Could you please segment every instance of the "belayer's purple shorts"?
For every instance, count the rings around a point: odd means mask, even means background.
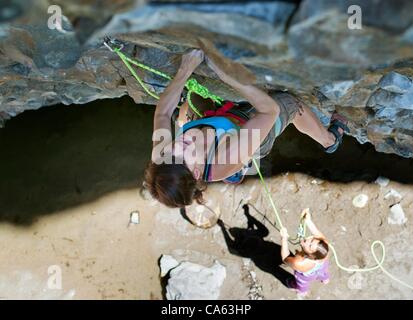
[[[305,293],[309,290],[311,282],[316,281],[318,281],[325,282],[329,280],[329,263],[327,259],[320,268],[313,273],[309,274],[304,274],[300,272],[296,271],[294,273],[295,280],[290,285],[290,287],[295,289],[299,291],[301,293]]]

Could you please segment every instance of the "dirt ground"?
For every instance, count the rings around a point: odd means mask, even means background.
[[[221,229],[217,226],[206,230],[196,228],[183,219],[179,211],[166,208],[139,192],[143,170],[150,153],[151,120],[153,108],[148,106],[135,106],[127,98],[68,107],[58,106],[25,113],[9,121],[0,133],[0,299],[163,299],[158,260],[162,254],[170,254],[197,262],[217,260],[227,268],[227,277],[221,290],[220,299],[299,299],[296,295],[271,274],[264,272],[247,259],[229,253]],[[349,138],[336,158],[328,158],[306,138],[290,129],[277,142],[270,159],[272,166],[271,176],[267,178],[274,200],[291,235],[296,230],[301,210],[307,206],[311,209],[314,221],[334,245],[342,265],[363,267],[375,264],[370,252],[371,241],[382,240],[386,247],[385,269],[413,286],[413,193],[413,160],[378,154],[369,146],[361,146]],[[247,222],[240,204],[250,202],[250,213],[269,228],[270,234],[265,240],[280,243],[279,235],[269,224],[275,218],[257,177],[250,177],[240,187],[216,183],[209,186],[205,197],[227,226],[245,228]],[[380,271],[358,274],[340,271],[331,258],[331,281],[328,285],[314,284],[307,299],[413,299],[413,291],[391,280]],[[399,201],[408,219],[403,225],[390,225],[388,221],[391,206]],[[369,199],[365,208],[357,208],[352,205],[353,198],[363,192]],[[56,273],[53,269],[61,272],[62,287],[57,288],[49,283]],[[378,174],[391,178],[390,183],[383,188],[374,182]],[[130,213],[136,210],[140,213],[140,224],[130,224]],[[384,197],[392,188],[401,194],[402,200]]]

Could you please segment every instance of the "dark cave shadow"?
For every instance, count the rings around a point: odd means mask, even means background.
[[[293,279],[293,275],[279,266],[283,263],[281,257],[281,246],[272,242],[263,239],[269,235],[269,230],[262,223],[252,216],[250,215],[248,205],[243,206],[245,216],[248,220],[246,229],[235,227],[230,228],[227,230],[223,221],[219,219],[218,223],[224,236],[226,244],[230,253],[240,257],[251,259],[255,266],[261,270],[272,275],[287,287],[287,279]],[[232,235],[234,239],[230,239]]]
[[[0,130],[0,222],[9,222],[26,227],[35,222],[42,216],[94,201],[104,195],[119,190],[135,188],[142,184],[143,171],[150,158],[154,107],[145,105],[136,105],[130,97],[100,100],[83,105],[58,105],[25,112],[7,121],[5,127]],[[292,125],[277,140],[270,155],[261,162],[265,176],[274,176],[287,172],[300,172],[329,181],[348,183],[354,181],[374,181],[380,174],[400,183],[413,184],[413,160],[376,152],[371,144],[360,145],[352,137],[345,137],[343,146],[334,154],[330,155],[323,152],[318,144],[308,137],[298,132]],[[247,179],[258,179],[255,175]]]
[[[332,182],[346,183],[357,181],[373,182],[380,176],[386,177],[393,181],[405,184],[413,184],[413,158],[405,158],[392,154],[386,154],[377,152],[372,144],[368,143],[363,144],[359,144],[356,139],[350,136],[345,136],[342,144],[338,150],[332,154],[325,153],[320,145],[309,137],[297,131],[291,124],[276,141],[270,154],[265,158],[261,160],[260,167],[265,177],[276,176],[288,172],[304,173],[311,176]],[[255,176],[247,176],[248,179],[255,179]]]
[[[87,104],[66,106],[60,105],[45,107],[35,111],[27,111],[6,122],[5,128],[0,129],[0,221],[5,221],[24,226],[34,223],[41,216],[72,207],[91,202],[106,194],[119,190],[135,188],[142,185],[142,179],[145,166],[150,159],[154,106],[136,105],[129,96],[118,99],[108,99],[95,101]]]

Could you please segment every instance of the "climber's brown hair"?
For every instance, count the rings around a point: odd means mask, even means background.
[[[148,163],[144,176],[144,187],[148,189],[151,195],[160,202],[169,207],[174,208],[182,208],[191,204],[195,200],[200,204],[204,203],[202,193],[206,188],[206,184],[196,180],[192,173],[185,164],[177,164],[174,158],[171,164],[156,164],[152,161]]]

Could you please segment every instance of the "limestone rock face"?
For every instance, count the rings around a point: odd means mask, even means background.
[[[297,95],[312,108],[327,126],[332,111],[336,110],[349,118],[351,133],[360,143],[372,142],[378,151],[413,157],[413,27],[412,2],[407,0],[390,1],[380,0],[357,1],[343,0],[304,0],[297,9],[291,2],[263,1],[220,3],[177,1],[140,1],[128,0],[106,1],[33,1],[9,0],[0,11],[0,124],[8,118],[27,110],[58,103],[81,104],[98,99],[119,97],[128,94],[138,103],[155,104],[155,100],[146,94],[129,73],[117,56],[102,45],[102,37],[109,35],[123,41],[125,53],[144,63],[171,75],[175,74],[183,52],[198,46],[198,38],[202,37],[212,42],[224,56],[244,65],[256,76],[256,85],[267,90],[288,90]],[[242,100],[236,92],[221,83],[206,65],[202,64],[196,71],[194,77],[207,86],[211,91],[228,99]],[[362,30],[348,29],[348,7],[353,4],[360,5],[362,12]],[[47,23],[51,15],[47,10],[51,4],[60,5],[62,12],[62,29],[49,29]],[[153,91],[160,93],[168,83],[155,75],[138,70],[139,74]]]

